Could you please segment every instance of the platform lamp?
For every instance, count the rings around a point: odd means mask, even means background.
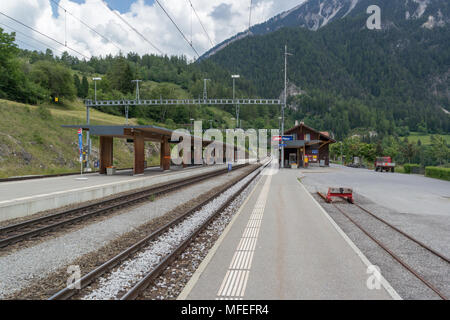
[[[193,129],[193,122],[196,120],[192,118],[190,119],[191,123],[191,129],[192,135],[194,131],[193,132],[194,127]]]
[[[85,170],[88,172],[92,171],[90,167],[89,158],[90,160],[91,146],[90,132],[88,129],[86,136],[87,151],[86,168]],[[100,77],[95,77],[91,79],[94,81],[94,100],[97,101],[96,86],[97,81],[101,81],[103,79]],[[90,123],[90,121],[89,106],[87,106],[86,113],[87,111],[86,117],[87,125],[91,124]]]
[[[235,79],[241,78],[240,77],[240,75],[232,75],[233,83],[233,102],[235,106],[236,110],[236,127],[239,127],[239,107],[235,102]]]

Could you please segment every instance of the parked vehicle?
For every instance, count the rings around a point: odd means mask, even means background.
[[[393,162],[392,161],[391,157],[379,157],[376,159],[375,166],[375,171],[379,171],[381,172],[385,171],[389,172],[388,171],[394,172],[395,170],[395,163]]]

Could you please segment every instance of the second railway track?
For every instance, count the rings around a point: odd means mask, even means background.
[[[72,225],[96,216],[109,213],[122,208],[133,205],[140,202],[147,201],[154,197],[171,192],[179,189],[226,173],[228,169],[223,169],[199,175],[183,179],[179,179],[166,184],[148,188],[109,199],[96,202],[71,209],[65,210],[49,215],[6,226],[0,228],[0,249],[18,242],[42,235],[65,226]],[[233,170],[241,168],[247,164],[244,164],[236,166]]]
[[[363,223],[358,222],[356,218],[336,203],[328,201],[325,195],[319,192],[316,193],[326,202],[330,203],[343,215],[352,223],[373,241],[396,261],[405,269],[432,291],[442,300],[448,300],[448,297],[439,286],[443,284],[435,283],[429,279],[431,276],[427,274],[423,274],[424,272],[422,267],[416,264],[408,263],[402,255],[410,255],[410,253],[401,252],[400,250],[391,248],[371,232],[368,229]],[[403,243],[407,242],[411,245],[412,244],[417,248],[428,255],[428,260],[434,259],[438,263],[446,264],[450,273],[450,262],[449,258],[433,249],[419,240],[396,227],[372,212],[358,204],[350,204],[350,205],[359,209],[359,211],[368,215],[393,231],[398,235],[406,239]],[[421,251],[415,250],[414,254]]]
[[[66,287],[48,299],[53,300],[65,300],[73,297],[82,299],[91,298],[128,300],[137,298],[165,269],[172,262],[181,254],[199,233],[203,230],[228,206],[243,192],[265,167],[258,166],[245,174],[239,181],[231,184],[212,195],[201,203],[165,225],[104,263],[84,276],[71,287]],[[147,253],[157,247],[159,240],[163,249],[164,253],[158,252],[156,261],[151,259],[142,263]],[[109,286],[101,282],[101,278],[107,283],[105,274],[114,275],[114,268],[118,274],[121,281],[110,280]],[[124,273],[120,276],[120,267],[133,274],[133,281],[128,279],[121,283],[123,279],[128,277]],[[180,235],[184,222],[191,228],[185,236]],[[177,239],[169,245],[163,242],[172,237]],[[221,195],[231,191],[227,198],[218,200]],[[137,267],[139,263],[149,270],[144,272]],[[217,209],[212,203],[217,200],[220,205]],[[206,209],[209,213],[201,217],[201,212]],[[91,288],[93,282],[97,282],[97,287]],[[97,289],[97,295],[92,293]],[[166,248],[171,246],[170,250]],[[102,296],[104,292],[108,293]]]

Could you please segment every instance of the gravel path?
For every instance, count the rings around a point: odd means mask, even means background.
[[[34,282],[48,276],[63,266],[69,265],[73,261],[85,254],[95,251],[104,246],[109,242],[164,214],[213,188],[224,184],[239,175],[242,170],[237,170],[175,192],[166,197],[159,198],[152,202],[131,209],[104,221],[92,224],[80,229],[25,249],[16,251],[4,256],[0,257],[0,298],[10,295],[30,285]]]
[[[344,201],[336,199],[335,204],[349,215],[391,250],[398,255],[409,265],[446,295],[450,297],[450,265],[404,237],[379,221],[352,205]],[[330,215],[341,228],[374,265],[379,267],[383,275],[400,295],[404,299],[440,299],[436,294],[396,261],[358,228],[331,204],[326,203],[321,197],[316,194],[316,190],[323,193],[327,191],[312,185],[306,186],[314,197]],[[355,202],[382,218],[392,223],[392,217],[396,217],[395,226],[408,233],[402,226],[398,217],[398,213],[378,205],[362,195],[354,193]],[[449,251],[439,251],[447,256]]]
[[[354,192],[365,197],[368,210],[372,210],[388,222],[447,256],[450,256],[450,182],[428,178],[421,176],[396,173],[380,173],[363,169],[343,168],[338,166],[326,169],[322,169],[323,173],[318,170],[304,171],[302,181],[311,193],[318,191],[326,193],[329,187],[352,187]]]

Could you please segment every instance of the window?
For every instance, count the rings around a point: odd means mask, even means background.
[[[310,141],[310,134],[308,133],[306,134],[305,135],[305,141]]]

